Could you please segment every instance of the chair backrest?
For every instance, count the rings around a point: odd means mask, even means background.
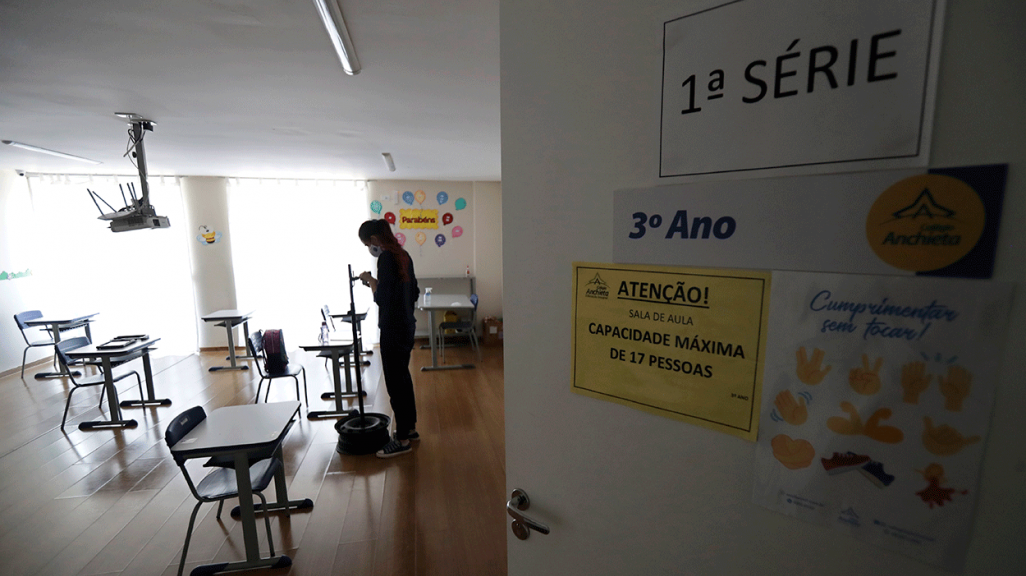
[[[204,420],[206,416],[202,406],[196,406],[189,409],[175,417],[167,428],[165,434],[165,440],[169,448],[173,447],[197,425]],[[172,452],[172,455],[179,466],[184,468],[185,459],[179,457]]]
[[[335,331],[335,327],[333,319],[330,313],[328,305],[324,305],[321,310],[323,321],[327,323],[331,331]]]
[[[89,339],[83,336],[80,336],[60,341],[55,348],[60,361],[66,365],[70,364],[73,360],[67,356],[67,351],[73,350],[90,344]],[[74,383],[74,379],[72,376],[72,380]]]
[[[29,343],[27,336],[25,335],[25,331],[28,327],[25,323],[28,321],[40,318],[43,316],[40,310],[32,310],[15,314],[14,318],[27,344]]]
[[[477,294],[471,294],[469,299],[473,303],[474,307],[471,314],[471,322],[473,323],[476,318],[476,312],[478,305],[479,299]]]
[[[263,368],[264,360],[263,330],[258,330],[255,332],[250,334],[247,341],[250,354],[254,358],[259,374],[263,377],[265,376]]]

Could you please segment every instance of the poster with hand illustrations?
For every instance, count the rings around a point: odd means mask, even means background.
[[[776,511],[847,533],[851,536],[950,570],[961,570],[972,531],[972,519],[979,488],[979,474],[987,438],[995,385],[1011,296],[1011,285],[982,281],[784,272],[774,272],[759,435],[755,461],[754,502]]]

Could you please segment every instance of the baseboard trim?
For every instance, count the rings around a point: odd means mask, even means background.
[[[25,365],[25,369],[27,370],[31,368],[45,364],[49,364],[53,362],[53,356],[49,356],[35,361],[30,362]],[[2,378],[17,373],[21,373],[21,367],[19,364],[17,367],[0,372],[0,378]]]
[[[216,352],[221,351],[226,352],[230,351],[228,346],[221,346],[219,347],[200,347],[199,350],[201,352]],[[244,353],[247,349],[244,347],[235,347],[236,354]]]

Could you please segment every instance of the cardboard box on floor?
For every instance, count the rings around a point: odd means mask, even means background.
[[[486,346],[500,346],[503,342],[503,324],[502,319],[498,319],[494,317],[487,317],[483,319],[483,326],[482,343]]]

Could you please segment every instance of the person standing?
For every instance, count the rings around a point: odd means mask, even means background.
[[[414,307],[420,292],[414,271],[412,259],[398,242],[386,220],[367,220],[359,228],[359,238],[377,260],[377,279],[368,270],[358,275],[362,282],[371,289],[379,309],[380,353],[386,388],[389,394],[396,425],[395,437],[376,454],[380,458],[389,458],[412,451],[411,441],[420,439],[416,429],[416,408],[412,377],[408,368],[414,343],[415,326]]]

